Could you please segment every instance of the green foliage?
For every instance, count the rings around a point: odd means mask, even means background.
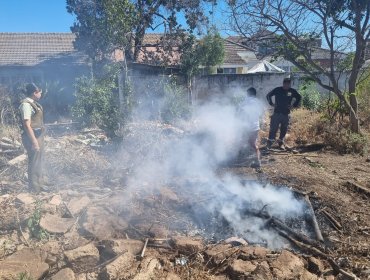
[[[369,140],[366,135],[354,133],[346,129],[336,129],[332,126],[328,128],[328,129],[324,135],[325,142],[335,149],[337,151],[344,154],[352,153],[356,153],[362,155],[368,154],[369,144]]]
[[[98,78],[94,78],[82,77],[77,79],[76,86],[76,101],[72,109],[73,116],[85,126],[97,126],[101,128],[110,136],[114,136],[119,124],[119,105],[118,90],[117,75],[119,75],[119,68],[115,65],[110,67],[106,66],[104,69],[104,73]]]
[[[112,51],[116,49],[127,50],[130,55],[134,46],[134,59],[136,59],[141,48],[145,34],[148,29],[154,30],[158,27],[171,31],[171,34],[179,35],[177,34],[192,33],[199,25],[199,23],[207,23],[207,17],[204,12],[202,3],[215,3],[215,0],[195,0],[165,1],[160,0],[140,1],[118,0],[96,0],[92,1],[80,0],[67,0],[67,11],[76,16],[76,21],[71,28],[72,32],[78,35],[74,45],[79,49],[86,51],[91,58],[97,61],[102,60],[106,55],[111,55]],[[179,15],[185,19],[186,24],[182,21],[177,20]]]
[[[319,111],[322,106],[323,98],[321,94],[317,89],[316,83],[312,81],[307,81],[301,85],[299,91],[302,96],[302,106],[307,109],[315,111]]]
[[[40,227],[40,222],[42,215],[42,202],[40,201],[36,201],[34,211],[31,216],[28,220],[27,222],[27,226],[29,229],[32,236],[40,240],[47,240],[49,237],[49,233],[45,230]]]
[[[16,278],[16,280],[34,280],[33,277],[26,272],[22,272],[18,274]]]
[[[106,55],[110,55],[116,49],[126,49],[130,42],[128,34],[136,23],[138,19],[135,18],[135,9],[131,1],[125,0],[99,0],[95,1],[77,0],[67,0],[67,11],[76,16],[75,24],[71,27],[71,31],[77,35],[75,46],[77,49],[85,51],[93,60],[99,61],[105,58]]]
[[[181,66],[182,72],[188,76],[188,77],[192,77],[200,71],[200,66],[204,66],[208,69],[213,66],[219,65],[223,62],[225,55],[224,43],[222,38],[218,32],[214,28],[208,32],[208,34],[198,41],[196,39],[194,36],[188,36],[186,43],[182,47]]]
[[[163,121],[169,123],[173,123],[180,119],[186,119],[190,117],[191,112],[189,103],[187,99],[187,95],[186,90],[182,87],[177,85],[175,81],[171,81],[171,82],[165,85],[164,92],[163,102],[160,114]]]

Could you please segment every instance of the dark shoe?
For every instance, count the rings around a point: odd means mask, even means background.
[[[274,141],[268,140],[267,141],[266,148],[269,149],[271,149],[273,142]]]
[[[279,149],[282,150],[286,150],[286,148],[283,141],[281,140],[279,140],[278,143]]]

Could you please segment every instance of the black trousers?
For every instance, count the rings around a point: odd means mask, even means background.
[[[287,132],[289,124],[290,118],[289,114],[275,113],[271,116],[270,128],[269,135],[269,141],[274,141],[276,137],[277,132],[280,126],[280,132],[279,141],[283,141]]]
[[[36,135],[37,139],[40,149],[41,150],[37,151],[32,148],[32,143],[27,134],[23,132],[22,137],[22,142],[27,152],[28,158],[28,179],[29,187],[33,190],[37,192],[41,191],[41,187],[43,182],[43,175],[42,170],[44,155],[44,134]]]

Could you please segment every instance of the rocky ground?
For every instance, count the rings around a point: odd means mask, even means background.
[[[280,231],[285,237],[284,246],[278,250],[265,248],[263,244],[248,244],[248,240],[242,236],[225,236],[217,239],[209,238],[201,232],[195,221],[198,214],[189,215],[189,197],[193,200],[207,199],[196,194],[179,192],[178,184],[184,184],[183,178],[172,184],[167,182],[153,189],[144,184],[133,191],[128,191],[127,186],[134,165],[140,165],[145,158],[140,147],[135,148],[136,160],[117,166],[117,156],[131,158],[127,153],[123,153],[98,130],[81,131],[75,132],[67,130],[63,134],[51,132],[47,138],[47,170],[51,184],[49,191],[35,194],[28,191],[25,178],[26,162],[19,144],[15,139],[3,139],[0,173],[0,279],[220,279],[356,279],[366,279],[370,277],[370,218],[369,190],[370,186],[370,161],[365,157],[350,155],[341,156],[326,149],[308,148],[285,152],[273,151],[262,155],[262,174],[249,167],[223,167],[220,172],[231,172],[245,179],[282,185],[292,188],[297,195],[308,195],[324,239],[323,243],[308,244],[280,228],[271,226],[271,231]],[[178,129],[170,126],[156,125],[161,132],[159,139],[184,133]],[[152,149],[154,144],[149,142],[147,146]],[[134,140],[129,145],[136,145]],[[310,236],[308,241],[315,239]],[[140,133],[141,127],[135,133]]]

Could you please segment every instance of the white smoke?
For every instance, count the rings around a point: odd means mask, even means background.
[[[266,240],[272,248],[281,246],[277,236],[264,228],[264,222],[257,218],[248,218],[242,213],[246,207],[257,211],[265,207],[270,214],[284,220],[299,215],[303,212],[303,204],[294,198],[288,190],[268,185],[263,186],[256,182],[242,183],[240,178],[230,173],[220,175],[219,169],[220,165],[230,162],[236,158],[240,150],[247,145],[248,133],[256,130],[256,123],[264,111],[264,103],[260,100],[252,100],[246,99],[237,105],[227,98],[223,98],[208,102],[195,108],[191,122],[193,127],[180,137],[158,137],[149,147],[139,162],[133,169],[127,184],[129,190],[134,191],[144,185],[148,188],[155,188],[170,183],[179,178],[188,178],[192,180],[207,183],[200,185],[193,184],[183,188],[194,188],[194,192],[198,192],[202,186],[201,192],[209,195],[213,199],[202,206],[211,213],[218,212],[228,221],[236,233],[243,235],[251,240]],[[233,95],[237,91],[243,96],[243,90],[234,89]],[[152,139],[153,135],[147,135],[144,140]],[[177,193],[181,193],[182,189],[177,189]]]

